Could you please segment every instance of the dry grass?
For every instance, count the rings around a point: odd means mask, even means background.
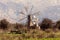
[[[25,37],[24,39],[21,34],[0,34],[0,40],[60,40],[60,38],[36,38],[38,37],[32,38],[33,37],[27,38]]]

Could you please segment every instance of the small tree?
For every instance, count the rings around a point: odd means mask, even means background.
[[[1,30],[2,29],[6,29],[8,25],[9,22],[5,20],[7,19],[2,19],[4,20],[1,20],[0,25]]]
[[[57,21],[56,24],[56,26],[59,30],[60,28],[60,21]]]
[[[41,27],[42,30],[44,30],[52,27],[52,20],[51,20],[47,18],[45,18],[42,22],[40,27]]]

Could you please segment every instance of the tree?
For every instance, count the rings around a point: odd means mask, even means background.
[[[60,29],[60,20],[56,22],[56,28]]]
[[[47,18],[43,19],[43,20],[40,27],[41,27],[42,30],[44,30],[52,27],[52,20],[51,20]]]
[[[1,19],[0,26],[1,29],[6,29],[8,25],[9,22],[5,19],[3,19],[2,21]]]

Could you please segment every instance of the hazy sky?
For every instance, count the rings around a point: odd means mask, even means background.
[[[10,22],[12,23],[13,21],[13,23],[18,22],[23,22],[19,20],[23,18],[26,16],[27,16],[27,14],[35,13],[35,12],[40,11],[40,15],[36,16],[38,17],[40,21],[44,18],[49,18],[53,20],[54,21],[60,20],[59,16],[60,18],[60,0],[0,0],[0,20],[5,18],[6,19]],[[23,8],[25,7],[29,8],[28,9],[27,13],[26,10]],[[30,12],[30,11],[32,7],[33,4],[33,8],[31,12],[31,13]],[[22,11],[24,14],[25,12],[25,15],[24,15],[20,13]],[[23,20],[24,21],[27,19]]]

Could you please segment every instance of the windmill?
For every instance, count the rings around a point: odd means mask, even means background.
[[[37,16],[41,14],[38,13],[41,11],[36,12],[32,14],[31,15],[33,7],[34,6],[32,6],[28,15],[25,17],[19,20],[21,21],[25,19],[26,17],[28,20],[28,27],[30,27],[34,25],[36,25],[36,28],[37,26],[40,30],[40,28],[38,24],[38,20]],[[26,15],[22,12],[21,13],[22,15]],[[27,8],[25,8],[25,9],[27,13]]]

